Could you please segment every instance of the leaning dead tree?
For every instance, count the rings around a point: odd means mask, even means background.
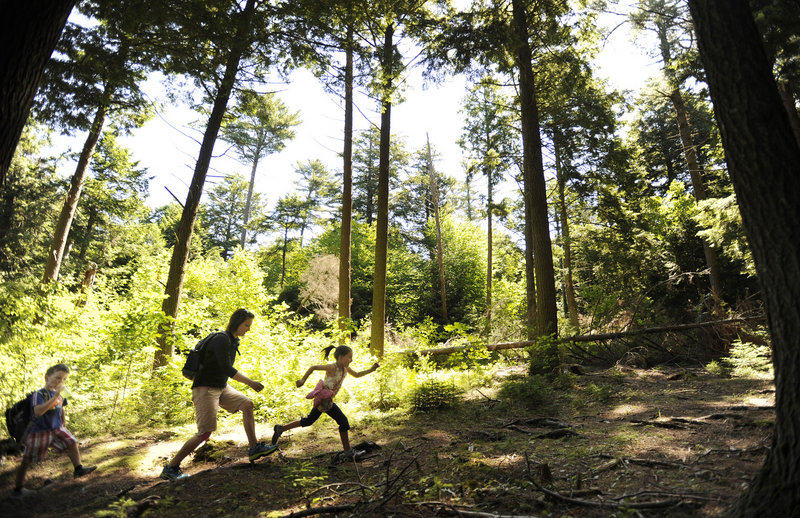
[[[697,323],[647,328],[628,331],[571,336],[554,340],[559,344],[565,344],[569,354],[576,360],[590,362],[614,363],[635,348],[644,348],[662,354],[665,362],[674,357],[686,357],[689,349],[688,357],[707,356],[711,353],[724,351],[709,347],[709,343],[728,344],[738,336],[743,335],[751,341],[760,339],[741,328],[746,324],[765,320],[765,315],[758,315]],[[448,355],[483,347],[489,351],[495,351],[524,348],[536,345],[539,341],[533,340],[492,344],[443,347],[416,351],[406,353],[421,356],[435,356]],[[692,353],[696,349],[701,352]],[[594,348],[587,345],[595,344]]]

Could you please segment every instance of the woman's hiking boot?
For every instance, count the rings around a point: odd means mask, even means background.
[[[183,473],[180,467],[174,467],[167,465],[165,465],[160,475],[160,479],[171,480],[178,480],[189,477],[189,475]]]
[[[249,460],[252,462],[262,457],[270,454],[277,450],[277,446],[273,445],[269,445],[263,442],[261,442],[254,446],[249,449]]]

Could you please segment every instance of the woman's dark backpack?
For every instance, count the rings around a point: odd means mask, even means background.
[[[199,341],[193,349],[189,350],[182,371],[183,376],[190,380],[194,380],[202,366],[202,359],[206,344],[210,341],[210,339],[220,332],[212,332],[204,338]]]
[[[22,444],[35,420],[33,412],[33,395],[45,389],[29,393],[26,397],[13,405],[5,411],[6,424],[9,434],[18,444]],[[48,393],[45,398],[50,397]]]

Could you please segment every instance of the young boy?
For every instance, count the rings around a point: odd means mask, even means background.
[[[68,402],[60,396],[70,372],[69,367],[63,364],[58,364],[47,369],[45,377],[46,383],[45,387],[34,394],[32,400],[34,421],[25,440],[23,459],[17,473],[13,495],[18,497],[35,493],[35,491],[24,488],[23,485],[28,468],[32,463],[45,458],[47,451],[51,447],[59,452],[66,452],[74,467],[74,478],[81,477],[90,473],[95,470],[96,466],[83,467],[76,438],[69,431],[65,425],[63,408]]]

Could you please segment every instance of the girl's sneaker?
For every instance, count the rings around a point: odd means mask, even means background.
[[[171,480],[178,480],[189,477],[189,475],[185,474],[181,471],[180,467],[173,467],[166,465],[163,469],[160,475],[160,479]]]
[[[98,468],[95,466],[90,466],[86,467],[81,465],[74,469],[74,475],[73,473],[74,478],[78,478],[86,475],[96,470]]]
[[[249,449],[249,460],[252,462],[262,457],[270,454],[277,450],[277,446],[273,445],[268,445],[262,442]]]
[[[274,432],[272,437],[271,442],[272,445],[276,445],[280,436],[282,435],[283,429],[282,425],[275,425],[274,428]]]
[[[36,490],[31,490],[24,487],[20,488],[15,488],[12,492],[12,496],[15,498],[21,498],[37,494]]]

